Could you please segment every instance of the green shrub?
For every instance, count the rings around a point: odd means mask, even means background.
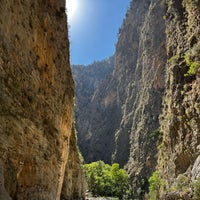
[[[171,56],[173,57],[169,58],[168,62],[173,65],[177,63],[177,61],[178,57],[176,56]]]
[[[190,193],[191,191],[191,187],[190,180],[187,176],[183,174],[179,174],[174,183],[168,190],[168,191],[173,192],[178,192],[183,195],[183,194]]]
[[[200,66],[197,62],[193,62],[190,58],[190,54],[186,54],[184,57],[186,62],[186,64],[189,68],[189,69],[185,75],[188,76],[194,75],[196,72],[196,71]]]
[[[189,186],[189,184],[190,182],[188,177],[183,174],[179,174],[181,175],[178,175],[175,187],[176,187],[177,190],[182,191],[186,190]]]
[[[159,197],[159,187],[160,183],[159,179],[159,175],[158,171],[155,171],[149,179],[148,182],[149,180],[149,200],[157,200]]]
[[[199,200],[200,198],[200,178],[199,178],[195,181],[194,186],[194,192],[195,198],[196,196]]]
[[[200,50],[200,45],[195,45],[194,47],[185,53],[184,58],[186,62],[186,64],[189,68],[188,72],[184,75],[186,76],[190,76],[195,75],[198,69],[200,69],[200,63],[193,61],[195,56],[199,54]]]
[[[84,169],[86,174],[86,178],[88,185],[89,189],[95,197],[96,196],[108,196],[117,197],[121,199],[128,193],[129,193],[129,187],[130,189],[129,183],[129,179],[127,174],[125,170],[119,168],[119,164],[115,163],[111,166],[107,164],[106,164],[102,161],[96,161],[98,162],[93,162],[89,164],[84,164]]]

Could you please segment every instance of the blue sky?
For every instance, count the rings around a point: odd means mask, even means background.
[[[120,27],[125,16],[126,11],[129,5],[130,0],[65,0],[68,1],[76,1],[77,7],[73,14],[68,21],[70,26],[69,28],[70,46],[71,64],[82,64],[87,65],[95,61],[98,61],[106,58],[114,54],[115,46],[117,39],[117,34]]]

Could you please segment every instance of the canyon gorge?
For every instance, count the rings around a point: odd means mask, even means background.
[[[78,200],[85,199],[86,185],[83,164],[101,160],[108,164],[117,163],[127,171],[130,179],[131,193],[128,199],[138,200],[198,200],[200,196],[200,45],[200,0],[131,0],[125,17],[118,33],[118,38],[114,55],[102,61],[97,61],[88,66],[70,64],[69,39],[64,0],[37,0],[33,1],[25,0],[0,0],[0,200]],[[150,184],[152,179],[155,187]]]
[[[86,162],[102,160],[108,163],[116,162],[126,169],[131,179],[132,195],[131,199],[149,199],[146,194],[149,190],[149,179],[154,172],[158,173],[159,181],[155,199],[195,199],[192,186],[199,177],[200,169],[199,155],[200,119],[199,115],[200,109],[199,95],[200,91],[199,71],[200,61],[200,1],[184,0],[177,1],[173,0],[132,0],[121,28],[119,30],[114,58],[113,69],[108,65],[109,59],[103,60],[97,71],[95,63],[86,67],[72,66],[77,89],[76,94],[76,124],[80,149]],[[187,181],[185,190],[175,188],[181,177]],[[100,76],[100,70],[107,72]],[[97,74],[93,73],[94,68]]]

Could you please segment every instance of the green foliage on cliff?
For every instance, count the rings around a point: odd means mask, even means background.
[[[119,164],[114,163],[112,166],[106,164],[102,161],[96,161],[98,162],[93,162],[89,164],[85,164],[84,167],[85,172],[89,190],[91,191],[94,196],[108,196],[117,197],[121,199],[122,199],[124,195],[128,195],[130,186],[129,185],[129,179],[127,174],[125,170],[119,168]]]
[[[152,176],[148,179],[149,183],[149,200],[156,200],[160,199],[159,196],[159,190],[160,188],[164,188],[166,184],[164,180],[162,179],[160,179],[159,174],[159,173],[160,172],[156,171],[154,172],[153,172]]]
[[[188,72],[187,72],[186,76],[189,75],[195,75],[195,74],[198,69],[199,67],[200,69],[200,64],[196,62],[193,62],[190,57],[190,54],[186,54],[184,57],[186,62],[186,64],[189,68]]]
[[[199,178],[195,181],[194,186],[194,193],[196,198],[200,198],[200,178]]]
[[[155,171],[149,179],[148,182],[149,180],[149,200],[157,200],[158,198],[158,193],[160,181],[159,180],[159,175],[158,171]]]
[[[189,69],[186,75],[187,76],[195,75],[196,73],[200,68],[200,63],[199,61],[195,61],[194,58],[199,55],[200,51],[200,43],[199,43],[195,45],[192,48],[186,52],[184,56],[186,63],[186,64],[189,68]]]
[[[176,183],[175,188],[180,191],[184,191],[184,190],[188,189],[189,185],[189,181],[190,182],[188,177],[183,174],[179,174],[177,178],[177,179]]]

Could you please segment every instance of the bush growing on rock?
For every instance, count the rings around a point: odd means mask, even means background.
[[[189,185],[189,178],[183,174],[179,174],[176,181],[176,189],[180,191],[184,191],[184,190],[188,189]]]
[[[149,200],[157,200],[158,198],[158,193],[160,181],[159,180],[159,175],[158,171],[155,171],[149,179],[148,182],[149,180]]]
[[[200,198],[200,178],[199,178],[195,181],[194,186],[194,193],[196,198]]]

